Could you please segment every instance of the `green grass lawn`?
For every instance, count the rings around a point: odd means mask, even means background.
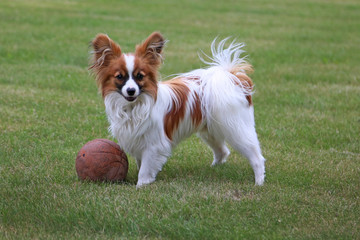
[[[195,239],[360,239],[360,17],[360,4],[357,0],[219,1],[182,0],[178,1],[153,1],[46,0],[0,0],[0,239],[136,239],[140,238]],[[233,151],[226,165],[211,168],[212,152],[194,136],[178,146],[154,184],[136,191],[137,172],[135,161],[131,158],[127,181],[121,184],[79,182],[75,170],[75,155],[86,142],[96,138],[111,138],[102,100],[92,76],[88,74],[89,43],[98,32],[106,33],[121,45],[124,51],[133,51],[134,46],[156,30],[161,31],[169,40],[165,52],[165,63],[161,69],[162,77],[204,66],[197,57],[199,48],[208,53],[212,38],[232,36],[245,43],[250,62],[254,65],[255,72],[251,75],[256,85],[254,98],[257,130],[266,162],[267,178],[263,187],[255,187],[252,169],[246,159]]]

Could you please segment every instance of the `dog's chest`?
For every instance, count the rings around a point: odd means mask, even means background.
[[[151,109],[147,106],[142,105],[132,106],[109,106],[108,104],[107,113],[110,125],[109,129],[114,137],[118,140],[119,145],[127,152],[132,152],[136,149],[139,150],[146,140],[145,139],[153,127],[152,121],[150,116],[151,114]]]
[[[149,122],[149,112],[147,112],[142,109],[137,109],[130,106],[125,106],[120,109],[117,109],[117,111],[112,111],[108,112],[109,114],[109,120],[111,125],[114,129],[117,132],[127,136],[136,134],[139,131],[145,126],[143,126],[148,120]]]

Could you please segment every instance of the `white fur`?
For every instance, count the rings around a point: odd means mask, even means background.
[[[134,70],[135,61],[135,57],[133,55],[129,55],[125,54],[124,56],[126,64],[126,67],[128,71],[130,77],[131,77]]]
[[[190,89],[186,109],[185,117],[174,134],[172,140],[168,139],[164,131],[164,116],[173,108],[178,108],[180,103],[176,101],[175,94],[168,85],[159,82],[156,103],[150,95],[142,92],[134,102],[127,102],[123,96],[115,92],[108,94],[105,98],[106,111],[110,125],[109,130],[118,141],[121,148],[136,158],[139,171],[137,187],[153,182],[170,155],[173,147],[183,139],[195,132],[213,149],[214,157],[212,165],[224,163],[230,152],[226,145],[227,141],[233,148],[247,157],[255,173],[255,182],[258,186],[263,184],[265,175],[265,160],[261,153],[260,146],[255,129],[254,114],[253,106],[249,105],[245,95],[251,94],[246,86],[235,84],[236,77],[229,72],[232,67],[245,62],[241,56],[243,44],[233,42],[228,48],[224,50],[225,39],[219,43],[217,49],[214,40],[212,44],[212,52],[211,63],[200,58],[210,66],[205,69],[199,69],[179,76],[189,79],[184,81]],[[195,126],[191,118],[192,107],[195,100],[195,94],[200,97],[203,120],[199,126]],[[127,66],[130,72],[131,66]],[[199,79],[195,81],[190,79]]]

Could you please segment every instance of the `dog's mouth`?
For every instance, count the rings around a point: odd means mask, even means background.
[[[127,101],[131,102],[135,101],[137,97],[129,97],[131,96],[127,97],[124,96],[124,97]]]
[[[116,91],[129,102],[134,102],[137,98],[139,96],[125,96],[120,90]]]

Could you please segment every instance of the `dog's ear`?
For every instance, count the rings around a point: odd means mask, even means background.
[[[161,62],[162,58],[162,51],[166,42],[166,41],[162,35],[158,32],[154,32],[141,44],[136,47],[136,56],[140,57],[146,60],[149,64],[157,66],[159,66]]]
[[[93,59],[92,64],[90,68],[97,68],[103,66],[108,66],[110,61],[114,58],[116,57],[120,57],[121,55],[121,49],[119,45],[118,45],[106,35],[104,34],[98,34],[95,38],[91,43],[91,45],[93,49]]]

